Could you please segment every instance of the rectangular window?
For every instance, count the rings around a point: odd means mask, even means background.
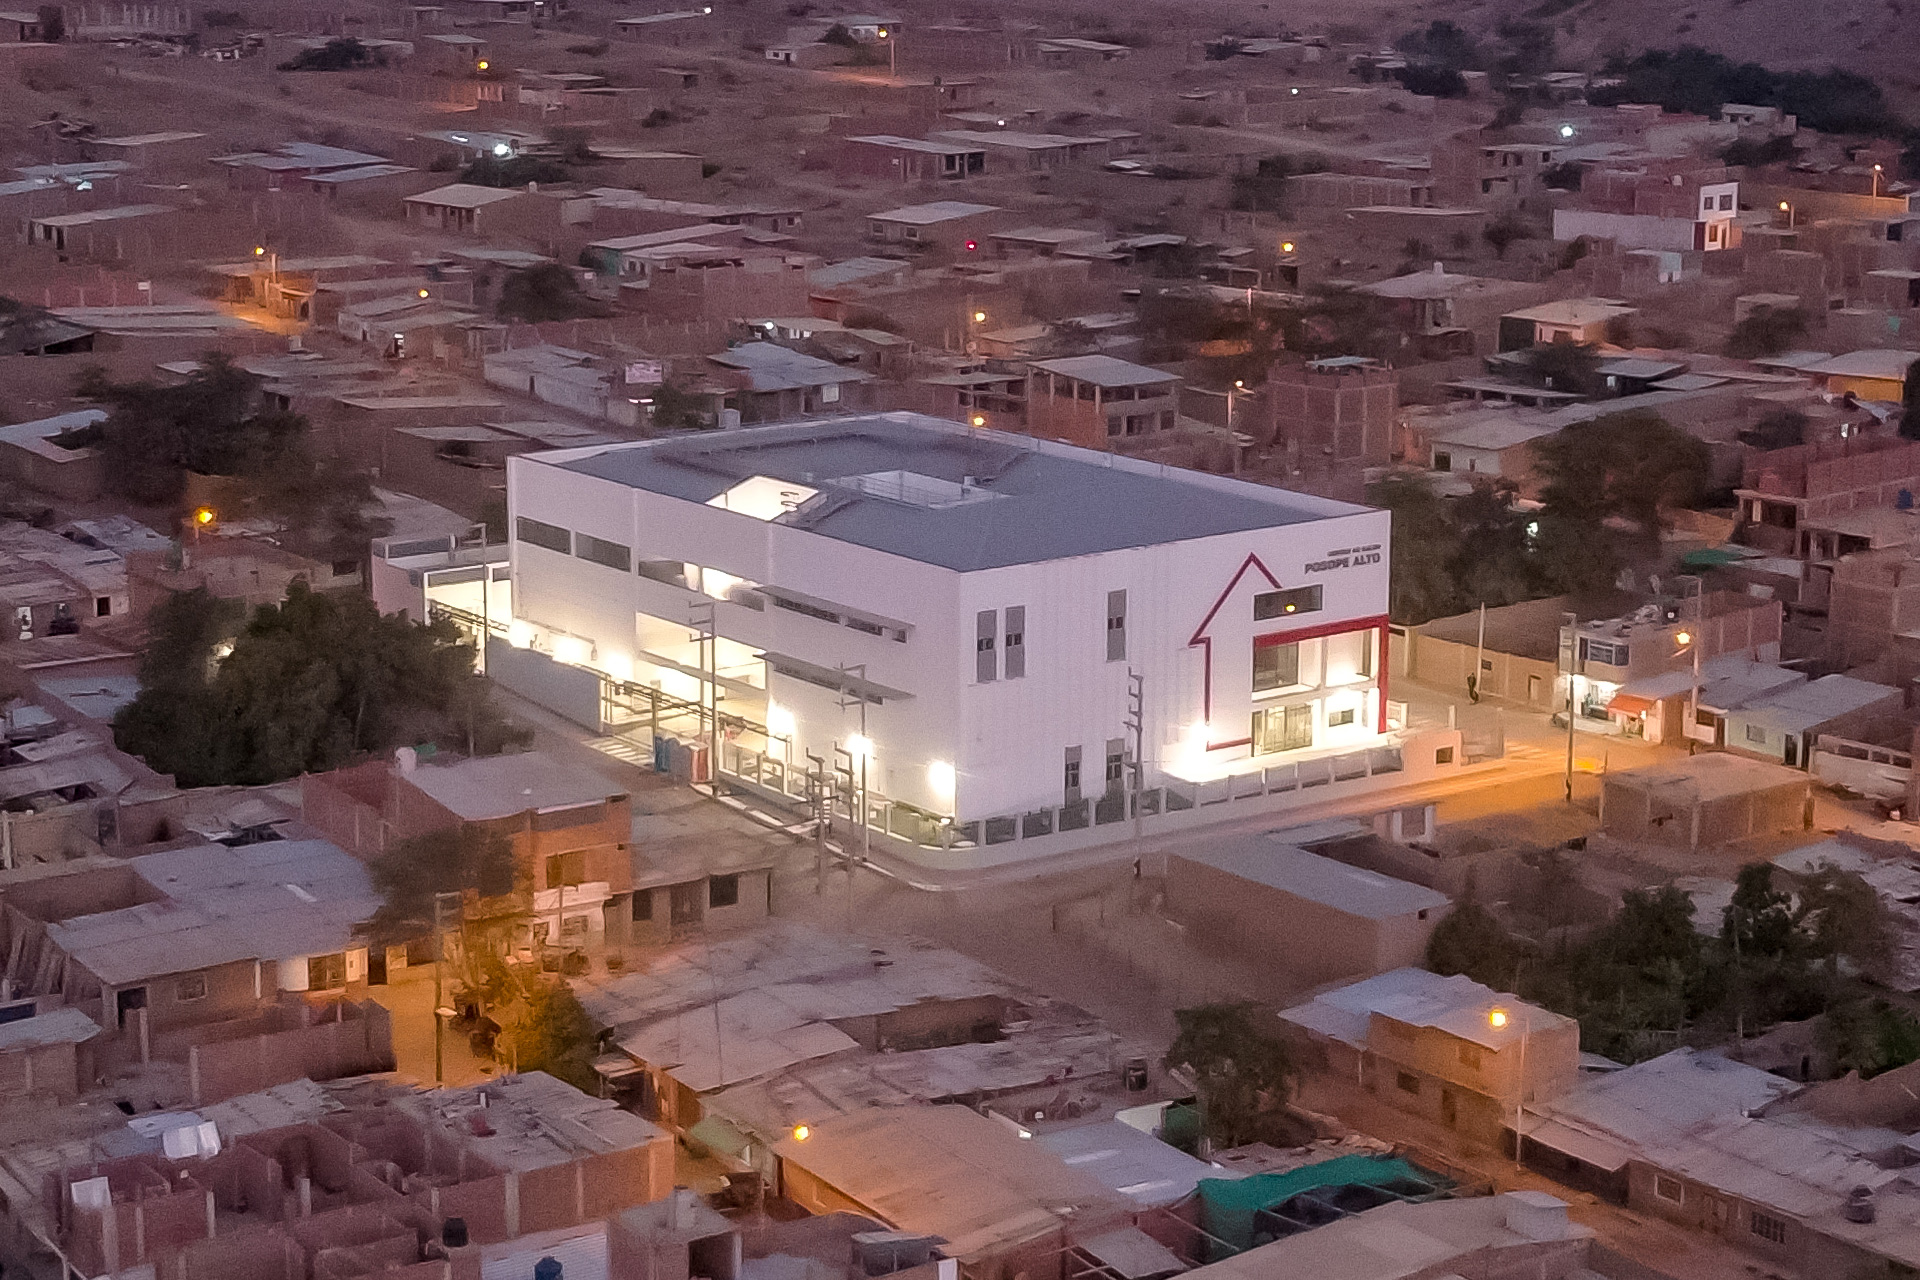
[[[1351,707],[1335,711],[1330,711],[1327,717],[1327,723],[1330,728],[1347,727],[1354,724],[1356,713]]]
[[[95,617],[106,617],[111,616],[111,597],[97,597],[95,603]]]
[[[1254,620],[1261,621],[1317,611],[1323,608],[1323,587],[1317,584],[1298,588],[1261,593],[1254,597]]]
[[[1786,1220],[1756,1211],[1750,1211],[1750,1232],[1754,1235],[1777,1245],[1786,1244],[1787,1226]]]
[[[1253,652],[1253,691],[1262,692],[1285,688],[1299,684],[1300,647],[1297,643],[1262,645],[1257,642]]]
[[[585,851],[572,851],[560,854],[551,855],[546,858],[546,888],[551,889],[563,886],[577,886],[585,882]]]
[[[1105,781],[1109,792],[1119,790],[1124,782],[1126,759],[1124,741],[1116,739],[1108,741],[1106,745],[1105,768]]]
[[[582,533],[575,536],[574,554],[578,557],[626,573],[632,569],[632,558],[630,548],[623,544],[602,539]]]
[[[1404,1071],[1398,1071],[1396,1077],[1396,1087],[1401,1091],[1417,1097],[1420,1092],[1420,1081],[1414,1074]]]
[[[1077,746],[1066,749],[1064,768],[1064,788],[1069,802],[1077,800],[1080,794],[1082,753],[1081,748]]]
[[[1584,637],[1580,639],[1580,658],[1582,662],[1591,662],[1605,665],[1624,666],[1629,663],[1629,645],[1621,642],[1613,642]]]
[[[1734,205],[1734,197],[1730,194],[1724,194],[1719,197],[1719,209],[1722,211],[1729,211],[1733,209]]]
[[[1015,606],[1005,609],[1004,637],[1003,646],[1004,654],[1003,663],[1005,679],[1024,678],[1024,607]]]
[[[1253,753],[1258,755],[1301,749],[1312,746],[1312,708],[1306,705],[1262,709],[1253,713],[1252,723]]]
[[[649,889],[640,889],[632,894],[631,919],[636,922],[650,921],[653,917],[653,892]]]
[[[566,529],[523,516],[516,519],[516,536],[519,541],[565,554],[571,553],[571,533]]]
[[[732,907],[738,904],[740,899],[740,876],[735,874],[709,876],[708,885],[708,904],[710,908]]]
[[[1677,1205],[1684,1203],[1684,1184],[1678,1179],[1656,1174],[1654,1182],[1654,1193],[1658,1198]]]
[[[181,978],[176,985],[175,998],[179,1003],[191,1002],[205,999],[208,993],[207,979],[202,973]]]
[[[309,990],[318,991],[342,988],[346,985],[344,952],[309,957]]]
[[[1744,730],[1745,738],[1748,743],[1763,744],[1767,741],[1767,731],[1763,726],[1752,724],[1747,724]]]
[[[998,613],[992,609],[977,612],[976,623],[976,681],[982,683],[992,682],[997,678],[997,667],[995,646],[998,627]]]
[[[1108,592],[1106,627],[1106,657],[1108,661],[1121,661],[1127,658],[1126,628],[1127,593],[1124,589]]]
[[[1434,451],[1432,469],[1439,472],[1451,472],[1451,457],[1450,452],[1442,451]]]

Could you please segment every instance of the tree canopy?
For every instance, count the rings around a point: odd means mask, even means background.
[[[360,69],[383,64],[384,59],[353,36],[345,36],[328,40],[324,45],[303,50],[292,58],[279,64],[277,69],[284,71],[316,71],[329,72]]]
[[[445,893],[461,895],[463,906],[468,894],[481,901],[506,898],[519,888],[511,845],[503,837],[469,826],[434,831],[392,845],[369,863],[370,878],[383,903],[366,928],[376,943],[392,944],[423,936],[433,927],[435,896]],[[450,907],[442,911],[446,928],[463,923],[467,913]]]
[[[1576,945],[1546,947],[1512,936],[1494,915],[1470,900],[1462,903],[1430,937],[1426,967],[1439,974],[1461,973],[1497,990],[1510,990],[1581,1022],[1582,1048],[1623,1061],[1635,1061],[1686,1043],[1714,1044],[1741,1029],[1752,1035],[1775,1023],[1842,1009],[1861,998],[1860,974],[1874,971],[1890,955],[1885,909],[1872,889],[1855,873],[1824,866],[1795,879],[1795,893],[1778,884],[1770,863],[1743,867],[1717,933],[1698,929],[1690,896],[1672,886],[1626,892],[1614,917]],[[1856,1052],[1879,1063],[1889,1043],[1914,1049],[1902,1062],[1920,1055],[1920,1036],[1861,1017],[1848,1033]]]
[[[113,722],[117,744],[185,786],[259,785],[332,769],[359,757],[404,745],[435,741],[476,755],[496,751],[520,736],[489,703],[489,685],[473,671],[473,648],[450,622],[415,623],[400,614],[382,616],[365,597],[324,595],[296,580],[282,604],[260,606],[242,626],[234,606],[201,590],[175,594],[155,608],[148,624],[153,641],[141,665],[141,691]]]
[[[367,478],[341,461],[315,452],[307,419],[281,409],[262,395],[261,379],[237,367],[221,352],[204,355],[198,368],[181,383],[112,382],[95,367],[81,376],[78,391],[107,406],[106,420],[67,435],[67,447],[97,446],[103,451],[109,481],[118,495],[143,506],[171,505],[183,500],[190,473],[240,480],[245,511],[221,512],[223,517],[258,515],[278,523],[293,548],[331,561],[364,558],[369,539],[387,531]]]
[[[1270,1011],[1255,1003],[1215,1003],[1174,1011],[1178,1030],[1163,1062],[1167,1069],[1188,1071],[1196,1082],[1208,1133],[1223,1146],[1233,1146],[1257,1138],[1263,1118],[1283,1113],[1299,1069]]]
[[[604,316],[608,311],[599,302],[581,293],[571,271],[559,264],[547,263],[514,272],[503,283],[498,303],[500,317],[531,322],[542,322]]]
[[[1774,107],[1796,116],[1802,127],[1828,133],[1900,134],[1904,127],[1887,103],[1879,85],[1859,73],[1837,69],[1820,72],[1802,70],[1778,72],[1754,63],[1736,63],[1723,55],[1695,46],[1684,46],[1676,50],[1650,49],[1631,59],[1614,58],[1605,69],[1618,82],[1589,92],[1588,100],[1599,107],[1627,103],[1657,103],[1668,112],[1714,116],[1729,102]]]

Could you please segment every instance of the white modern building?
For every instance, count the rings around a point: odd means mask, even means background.
[[[600,672],[632,715],[652,690],[687,707],[717,694],[724,769],[743,751],[776,789],[810,766],[865,780],[870,803],[914,820],[874,819],[881,827],[929,844],[928,830],[1025,840],[1109,821],[1130,790],[1229,783],[1235,797],[1264,785],[1306,788],[1400,768],[1388,722],[1385,671],[1389,515],[1381,511],[904,412],[516,456],[508,459],[514,645]]]

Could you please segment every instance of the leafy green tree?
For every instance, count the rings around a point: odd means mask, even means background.
[[[1799,883],[1800,903],[1797,924],[1807,934],[1809,953],[1826,961],[1831,975],[1836,977],[1842,959],[1862,973],[1883,973],[1894,955],[1894,926],[1879,894],[1858,873],[1822,864]]]
[[[1284,214],[1287,208],[1287,180],[1292,176],[1320,171],[1325,168],[1324,162],[1314,158],[1280,154],[1259,159],[1253,172],[1235,174],[1231,183],[1230,204],[1233,209]]]
[[[1774,867],[1769,863],[1761,862],[1743,866],[1737,876],[1733,896],[1723,914],[1722,938],[1742,955],[1756,958],[1784,957],[1797,943],[1792,898],[1790,894],[1774,885]]]
[[[381,60],[356,37],[346,36],[335,38],[316,48],[306,49],[292,58],[279,64],[277,69],[284,71],[309,71],[332,72],[361,69],[380,64]]]
[[[473,896],[481,900],[506,898],[517,889],[513,852],[507,839],[474,827],[463,826],[436,831],[396,843],[371,861],[368,872],[382,903],[366,929],[374,941],[385,946],[421,937],[433,929],[435,896],[445,893]],[[442,908],[443,923],[449,928],[459,924],[465,913],[450,904]]]
[[[1672,510],[1690,507],[1700,501],[1709,473],[1709,457],[1703,443],[1647,410],[1611,414],[1576,425],[1534,443],[1535,467],[1541,479],[1542,533],[1548,540],[1587,542],[1598,552],[1622,557],[1654,551]]]
[[[1880,86],[1865,76],[1844,70],[1778,72],[1753,63],[1737,64],[1724,56],[1692,45],[1675,50],[1651,49],[1631,59],[1611,59],[1605,71],[1618,82],[1589,92],[1588,100],[1598,107],[1627,103],[1659,103],[1667,112],[1714,115],[1729,101],[1776,107],[1797,117],[1802,128],[1825,133],[1860,133],[1899,137],[1906,128],[1888,104]]]
[[[533,323],[605,316],[608,311],[603,305],[581,293],[571,271],[557,263],[547,263],[514,272],[503,283],[498,304],[499,316]]]
[[[1462,98],[1468,95],[1469,89],[1461,72],[1454,68],[1423,63],[1411,62],[1394,73],[1401,86],[1414,95],[1438,98]]]
[[[1425,966],[1431,971],[1446,976],[1462,974],[1483,985],[1502,991],[1512,987],[1525,956],[1524,952],[1492,914],[1468,896],[1436,927],[1429,940]]]
[[[1413,625],[1457,612],[1460,603],[1458,579],[1454,578],[1455,557],[1463,545],[1444,503],[1424,476],[1395,474],[1368,487],[1367,502],[1391,512],[1394,553],[1390,565],[1390,613],[1396,624]]]
[[[1292,1052],[1280,1036],[1274,1015],[1260,1004],[1250,1003],[1212,1003],[1175,1011],[1177,1033],[1163,1061],[1166,1069],[1187,1071],[1195,1081],[1210,1135],[1223,1146],[1237,1146],[1256,1137],[1261,1119],[1284,1111],[1299,1071]]]
[[[1827,1015],[1823,1039],[1840,1072],[1857,1071],[1864,1080],[1920,1059],[1920,1019],[1882,998],[1852,1002],[1832,1009]]]
[[[1806,313],[1798,308],[1778,308],[1761,306],[1756,308],[1734,326],[1726,345],[1726,354],[1737,358],[1752,359],[1779,355],[1790,349],[1807,332],[1808,324]]]
[[[1395,48],[1409,58],[1456,72],[1481,66],[1481,53],[1473,37],[1452,21],[1441,19],[1430,22],[1426,28],[1408,32],[1395,41]]]
[[[465,183],[497,188],[520,188],[532,183],[560,183],[570,179],[573,173],[562,161],[536,156],[520,156],[498,157],[484,154],[467,165],[460,175],[460,180]]]
[[[654,427],[661,429],[703,429],[715,425],[704,410],[702,398],[669,380],[662,383],[655,393],[651,420]]]
[[[1583,395],[1597,395],[1602,389],[1602,379],[1598,371],[1603,359],[1592,344],[1558,342],[1537,344],[1525,353],[1520,371],[1530,380],[1541,387]]]
[[[104,455],[109,482],[118,495],[141,505],[170,505],[182,501],[189,473],[240,479],[245,511],[221,513],[229,518],[253,513],[277,522],[297,550],[331,560],[364,558],[368,540],[388,531],[367,478],[338,460],[317,455],[307,419],[275,407],[261,395],[261,379],[238,368],[225,354],[212,351],[185,381],[170,385],[112,382],[96,367],[83,372],[76,390],[108,407],[105,421],[70,434],[70,447],[98,446]]]
[[[535,976],[522,981],[506,1002],[494,1009],[491,1015],[501,1028],[494,1039],[493,1054],[500,1062],[519,1072],[542,1071],[592,1094],[600,1086],[591,1066],[597,1042],[597,1028],[567,983],[558,977]]]
[[[268,784],[408,744],[431,741],[480,755],[522,738],[490,705],[487,681],[473,672],[471,646],[450,622],[415,623],[398,614],[382,616],[364,596],[324,596],[296,579],[283,603],[257,608],[222,658],[217,615],[207,596],[161,607],[153,614],[154,650],[176,665],[163,675],[153,659],[139,694],[114,720],[119,746],[187,786]]]
[[[1528,237],[1527,226],[1511,213],[1505,213],[1491,221],[1482,230],[1482,238],[1494,251],[1498,259],[1503,260],[1508,249],[1514,242]]]

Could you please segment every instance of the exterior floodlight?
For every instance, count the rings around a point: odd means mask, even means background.
[[[1488,1018],[1490,1027],[1497,1030],[1505,1027],[1508,1022],[1508,1014],[1502,1009],[1496,1008],[1491,1011]]]
[[[494,156],[503,158],[509,155],[511,151],[511,147],[508,143],[502,142],[494,145],[492,152]]]

